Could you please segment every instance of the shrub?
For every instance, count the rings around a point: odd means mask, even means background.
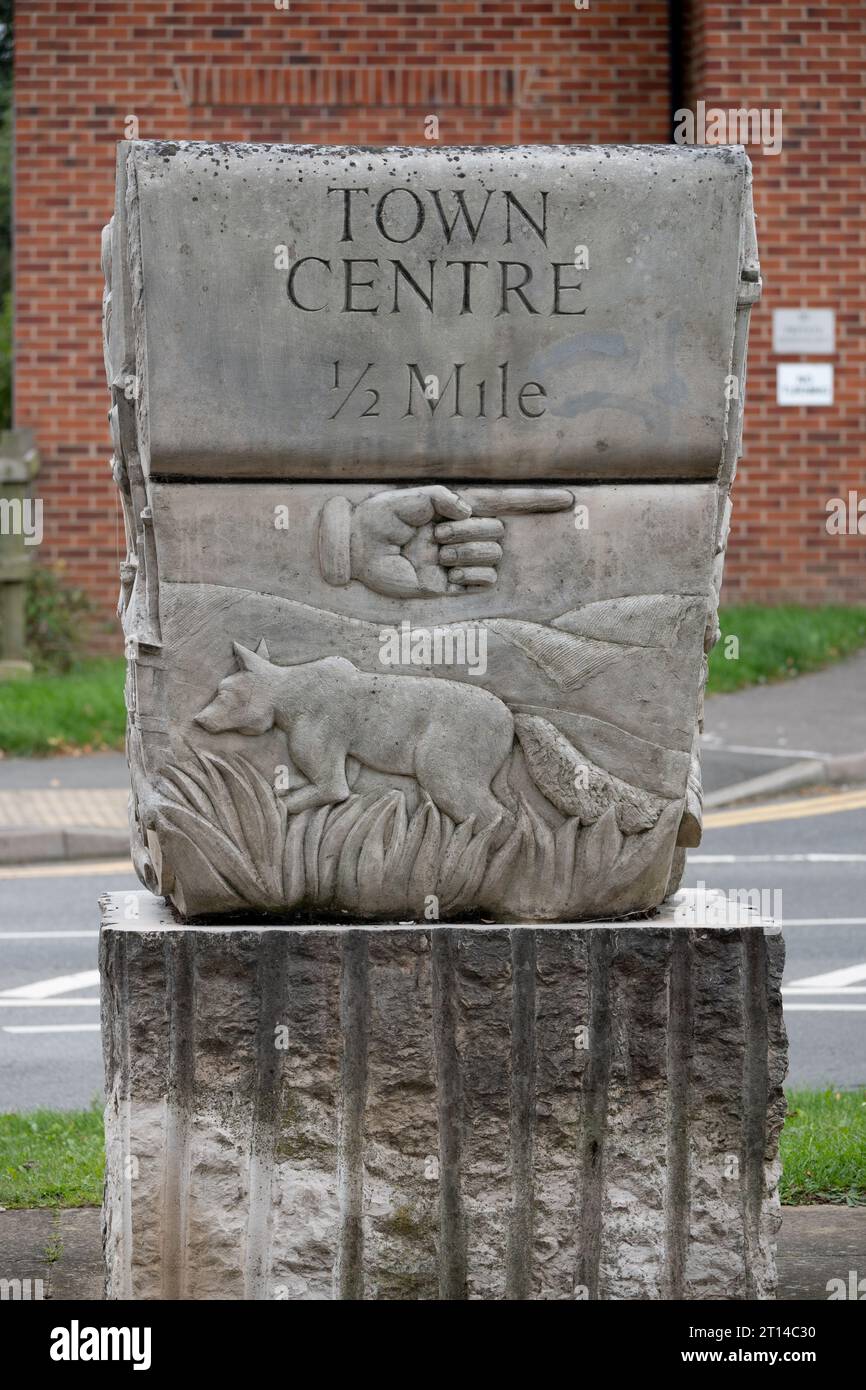
[[[90,600],[81,589],[63,586],[56,571],[34,565],[27,586],[26,609],[26,634],[29,655],[37,669],[61,673],[69,671],[82,652],[86,635],[86,621],[91,609]]]

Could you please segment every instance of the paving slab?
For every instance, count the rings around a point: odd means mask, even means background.
[[[127,855],[129,846],[128,815],[128,768],[123,754],[99,754],[79,757],[0,760],[0,865]]]
[[[95,1301],[103,1298],[103,1281],[100,1208],[87,1207],[55,1211],[49,1208],[13,1210],[0,1212],[0,1279],[21,1280],[20,1293],[21,1298],[79,1301]]]
[[[18,758],[0,758],[0,791],[52,788],[119,789],[128,787],[128,767],[124,752],[106,752],[76,755],[68,754],[48,757]]]
[[[98,1207],[62,1210],[56,1218],[48,1208],[0,1212],[0,1278],[42,1280],[44,1298],[69,1301],[94,1301],[103,1299],[101,1212]],[[829,1282],[842,1279],[847,1288],[853,1287],[849,1273],[856,1270],[859,1278],[866,1277],[866,1207],[809,1206],[784,1208],[782,1225],[778,1241],[779,1300],[826,1301],[837,1286]],[[45,1257],[50,1245],[59,1257],[52,1262]]]
[[[784,681],[708,697],[705,706],[705,726],[700,749],[704,790],[710,804],[727,804],[765,791],[758,779],[788,776],[787,786],[863,780],[866,776],[866,650],[825,669]],[[768,784],[766,794],[773,794]]]
[[[830,1282],[842,1280],[850,1291],[850,1271],[857,1271],[856,1281],[866,1277],[866,1207],[815,1206],[785,1208],[778,1249],[779,1297],[790,1300],[827,1301],[834,1290],[839,1297],[839,1286]]]
[[[787,680],[708,697],[705,706],[705,731],[708,743],[731,748],[745,747],[787,754],[792,757],[849,755],[866,750],[866,654],[865,650],[822,670]]]

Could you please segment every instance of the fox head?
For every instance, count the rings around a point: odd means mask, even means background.
[[[195,716],[195,722],[212,734],[235,730],[248,736],[266,732],[273,726],[275,714],[271,675],[276,669],[268,658],[267,647],[263,638],[255,653],[234,641],[233,648],[241,669],[222,680],[212,701]]]

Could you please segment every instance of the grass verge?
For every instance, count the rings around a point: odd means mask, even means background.
[[[87,1111],[36,1110],[28,1113],[0,1115],[0,1208],[74,1207],[101,1204],[104,1163],[103,1108],[95,1106]]]
[[[791,1090],[788,1094],[788,1116],[782,1133],[781,1148],[783,1167],[781,1186],[781,1201],[788,1206],[814,1203],[866,1205],[866,1087],[850,1091]]]
[[[790,605],[771,607],[743,605],[721,608],[719,616],[722,637],[710,655],[707,693],[714,694],[735,690],[746,686],[784,680],[825,666],[845,657],[866,644],[866,607],[825,606],[812,608]]]
[[[0,748],[6,756],[46,755],[76,751],[86,752],[123,748],[125,724],[124,693],[124,660],[111,658],[94,658],[77,664],[69,673],[61,675],[36,674],[32,678],[0,682]]]

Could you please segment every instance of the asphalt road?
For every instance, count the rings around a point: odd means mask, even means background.
[[[736,822],[706,828],[703,844],[690,858],[685,884],[736,893],[765,889],[772,910],[774,892],[781,892],[781,913],[787,944],[785,1004],[791,1052],[790,1085],[866,1085],[866,803],[826,814],[813,814],[811,794],[798,802],[796,817],[754,821],[752,807],[719,812],[714,819]],[[132,872],[112,864],[68,864],[0,869],[0,1111],[46,1106],[68,1108],[87,1106],[101,1091],[102,1077],[98,1018],[97,945],[99,893],[138,888]],[[773,804],[769,813],[778,816],[790,797]]]
[[[748,820],[752,807],[728,808],[708,817],[708,821],[727,820],[741,823],[706,827],[700,848],[690,853],[683,886],[695,887],[700,883],[740,897],[751,890],[763,890],[769,912],[781,921],[787,947],[783,990],[790,1051],[789,1086],[866,1086],[866,796],[860,791],[833,792],[821,803],[826,807],[860,801],[865,805],[818,815],[810,810],[819,799],[812,788],[799,797],[781,796],[768,807],[777,816],[783,806],[794,805],[805,814],[770,820]],[[846,973],[835,978],[819,978],[841,971]]]

